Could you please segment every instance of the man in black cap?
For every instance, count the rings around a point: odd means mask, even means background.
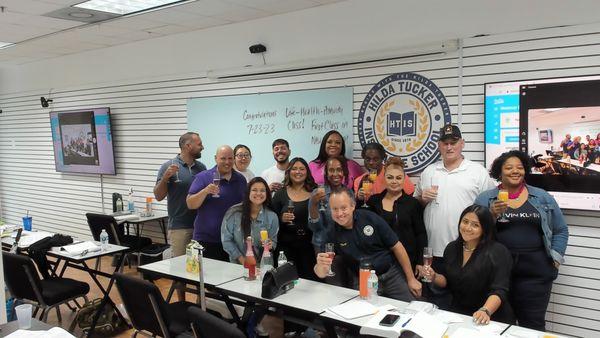
[[[476,197],[482,192],[494,188],[494,182],[490,177],[486,169],[481,165],[464,158],[462,153],[465,143],[460,130],[458,126],[449,124],[440,129],[440,138],[438,142],[438,148],[442,160],[430,165],[422,172],[420,180],[416,187],[414,196],[425,206],[424,215],[424,221],[428,238],[428,246],[433,248],[433,267],[435,271],[444,271],[443,256],[446,245],[458,237],[458,225],[461,212],[468,206],[472,205]]]

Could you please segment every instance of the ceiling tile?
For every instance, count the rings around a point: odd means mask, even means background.
[[[184,22],[198,20],[207,17],[201,15],[180,11],[173,10],[177,7],[165,9],[135,16],[143,19],[148,20],[164,23],[173,24],[179,24],[180,22]]]
[[[152,33],[157,33],[165,35],[174,34],[191,31],[192,30],[194,30],[194,28],[187,27],[175,25],[165,25],[163,26],[146,29],[146,30]]]
[[[206,28],[232,23],[232,21],[217,18],[209,17],[205,17],[207,18],[203,18],[195,20],[190,21],[180,22],[179,25],[189,27],[196,29]]]
[[[320,5],[320,4],[313,1],[307,0],[255,0],[251,1],[239,0],[225,0],[225,1],[248,7],[265,11],[271,13],[275,13],[275,14],[295,11],[313,7]]]
[[[133,17],[126,17],[117,19],[102,23],[102,25],[113,27],[123,28],[133,30],[143,30],[147,28],[155,27],[164,25],[164,23],[145,19],[140,16],[135,16]]]

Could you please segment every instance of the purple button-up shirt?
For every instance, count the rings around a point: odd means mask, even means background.
[[[221,179],[219,187],[220,188],[219,197],[207,196],[201,206],[197,209],[197,213],[194,222],[193,240],[215,243],[221,243],[221,225],[224,214],[230,207],[238,203],[242,202],[246,189],[247,183],[243,175],[233,170],[230,180]],[[213,182],[214,173],[217,170],[215,166],[196,175],[189,191],[190,195],[197,193]]]

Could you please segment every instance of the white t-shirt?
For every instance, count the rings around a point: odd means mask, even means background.
[[[415,187],[415,196],[421,196],[423,190],[429,189],[434,181],[439,185],[437,199],[427,204],[424,211],[424,221],[428,238],[428,246],[433,248],[433,256],[442,257],[447,244],[457,238],[460,215],[465,208],[473,204],[476,197],[482,192],[493,188],[495,185],[485,168],[481,165],[464,158],[459,167],[449,172],[445,167],[442,161],[437,162],[429,166],[422,172],[419,183]]]
[[[261,176],[269,185],[274,182],[281,183],[283,183],[285,176],[285,170],[280,170],[276,165],[267,169],[262,172]]]
[[[247,183],[251,182],[249,181],[255,177],[255,176],[253,172],[249,169],[244,170],[246,171],[235,170],[237,171],[244,176],[247,182]]]

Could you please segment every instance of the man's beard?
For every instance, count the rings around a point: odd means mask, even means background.
[[[283,164],[287,163],[289,159],[289,155],[287,156],[286,156],[284,160],[278,160],[276,156],[275,158],[276,162],[279,164]]]
[[[198,159],[201,158],[201,152],[199,152],[195,154],[192,154],[192,156],[194,159]]]

